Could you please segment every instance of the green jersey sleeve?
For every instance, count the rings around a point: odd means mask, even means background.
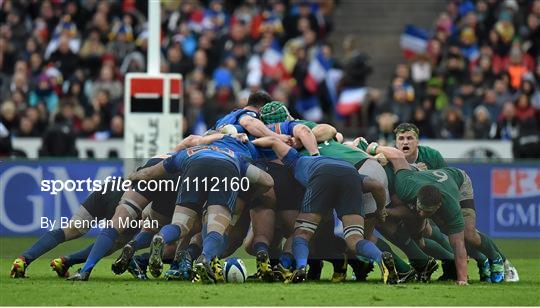
[[[439,169],[449,167],[439,151],[429,147],[420,145],[418,148],[418,157],[416,162],[421,162],[427,165],[428,169],[432,170],[433,169]]]
[[[366,151],[369,144],[364,138],[362,138],[359,143],[357,147],[362,150],[365,151]]]
[[[318,124],[316,123],[311,121],[301,120],[296,120],[301,124],[305,125],[309,128],[312,129]]]

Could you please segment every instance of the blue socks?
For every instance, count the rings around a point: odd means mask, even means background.
[[[223,242],[217,255],[218,255],[218,257],[223,255],[227,247],[229,238],[227,234],[226,236],[224,233],[223,238]]]
[[[113,248],[115,241],[118,237],[118,233],[116,229],[112,228],[107,228],[102,230],[98,236],[90,253],[86,262],[80,272],[91,272],[93,268],[97,263],[102,258]]]
[[[308,242],[306,239],[297,236],[293,238],[293,241],[292,249],[296,264],[296,269],[307,266],[307,261],[309,254],[309,247]]]
[[[77,264],[84,263],[87,259],[93,247],[93,243],[85,248],[74,253],[64,257],[67,265],[70,266]]]
[[[142,230],[135,237],[130,243],[130,245],[136,250],[134,251],[144,248],[149,247],[153,237],[154,233],[150,231]]]
[[[267,244],[262,242],[258,242],[254,244],[253,247],[256,254],[262,251],[264,251],[268,252],[269,248]]]
[[[56,229],[46,233],[33,245],[22,254],[26,261],[28,265],[29,264],[36,259],[45,253],[54,248],[58,245],[65,241],[65,237],[64,233],[62,229]]]
[[[219,254],[223,245],[224,240],[223,235],[215,231],[210,231],[203,240],[203,251],[202,253],[206,258],[209,262],[211,260]]]
[[[382,258],[382,252],[378,249],[376,245],[370,241],[363,239],[365,240],[360,240],[356,245],[356,254],[367,258],[379,264],[381,264]]]
[[[159,233],[163,237],[164,241],[165,244],[169,244],[175,241],[179,238],[181,231],[180,227],[176,225],[172,224],[170,224],[164,226]]]
[[[279,260],[282,265],[286,268],[289,269],[292,267],[294,260],[294,255],[290,254],[292,253],[285,252],[280,256]]]

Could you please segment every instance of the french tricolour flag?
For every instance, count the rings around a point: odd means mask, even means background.
[[[324,59],[322,59],[322,56],[319,51],[311,60],[308,67],[308,72],[304,80],[304,85],[307,90],[311,93],[315,93],[317,90],[319,84],[325,79],[326,75],[328,69],[324,65]]]
[[[337,106],[336,107],[336,111],[342,116],[349,116],[358,112],[359,111],[367,93],[367,89],[362,87],[363,88],[347,88],[342,91],[339,97]]]
[[[263,52],[261,61],[262,67],[262,71],[263,75],[274,75],[279,72],[280,73],[284,73],[285,71],[282,60],[282,53],[274,48],[270,47]]]
[[[406,25],[405,29],[400,38],[400,46],[406,59],[411,59],[414,55],[424,53],[427,49],[429,36],[427,31],[412,25]]]

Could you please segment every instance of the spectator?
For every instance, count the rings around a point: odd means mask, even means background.
[[[65,79],[69,79],[74,71],[79,65],[79,59],[78,55],[71,50],[69,45],[70,41],[69,37],[66,35],[60,37],[57,51],[53,52],[50,58],[50,62],[54,63],[57,68],[59,69]]]
[[[540,84],[536,86],[533,79],[532,78],[528,76],[523,82],[519,93],[520,93],[524,94],[528,96],[534,109],[539,110],[540,110]]]
[[[104,64],[101,69],[99,79],[95,81],[92,87],[92,97],[96,97],[100,91],[106,91],[109,98],[115,102],[119,100],[123,97],[123,90],[122,83],[114,78],[114,68],[111,63],[110,65]]]
[[[47,114],[42,112],[42,110],[41,110],[36,107],[30,107],[26,109],[24,113],[24,117],[28,118],[31,122],[32,120],[33,125],[38,132],[43,133],[46,129],[48,125],[48,119]]]
[[[122,117],[118,115],[117,115],[112,118],[110,126],[111,128],[109,138],[123,138],[124,136],[124,121]]]
[[[490,137],[496,139],[507,140],[511,140],[517,137],[518,133],[518,126],[519,122],[516,116],[516,112],[514,104],[510,102],[503,105],[501,114],[495,125],[490,132]]]
[[[471,123],[472,129],[472,137],[475,139],[489,139],[489,135],[492,125],[489,112],[486,107],[481,105],[476,107],[474,111],[474,116]]]
[[[94,115],[97,119],[96,126],[97,131],[110,131],[110,125],[112,118],[114,115],[114,107],[112,101],[111,103],[111,98],[110,94],[107,90],[103,89],[98,91],[92,102],[92,104],[94,111]]]
[[[15,104],[11,101],[4,101],[1,106],[0,109],[0,119],[3,124],[5,128],[11,131],[18,127],[19,125],[19,119],[16,112],[16,108]]]
[[[415,125],[419,128],[420,134],[419,138],[422,139],[426,138],[430,139],[436,137],[431,125],[430,119],[428,115],[422,106],[418,106],[414,108],[414,109],[412,118],[411,123]]]
[[[510,84],[512,88],[517,90],[521,87],[521,83],[524,76],[528,71],[527,67],[523,61],[523,54],[519,48],[513,48],[510,54],[510,62],[508,68],[508,73],[510,77]]]
[[[391,103],[394,112],[398,117],[400,122],[409,122],[411,117],[412,109],[412,103],[414,100],[414,88],[409,84],[401,77],[396,77],[393,82],[392,89],[393,95]]]
[[[186,58],[183,54],[180,44],[174,44],[168,48],[167,53],[167,59],[171,72],[175,73],[179,73],[183,75],[187,75],[192,69],[193,65],[190,59]]]
[[[458,109],[452,108],[448,108],[445,112],[442,120],[442,124],[440,132],[440,137],[446,139],[462,139],[464,135],[465,129],[465,124],[461,113]]]
[[[205,108],[204,94],[199,90],[194,90],[189,93],[187,107],[185,112],[187,123],[191,124],[188,129],[188,133],[202,135],[214,121],[216,117],[211,114],[207,114],[212,112],[210,112],[209,108]]]
[[[90,70],[89,76],[93,78],[97,77],[101,63],[101,58],[106,53],[106,49],[100,39],[100,34],[98,29],[92,29],[87,37],[84,42],[80,50],[79,55],[81,59],[81,63]]]
[[[483,98],[482,106],[486,108],[489,113],[490,120],[491,119],[497,119],[498,115],[499,115],[501,110],[501,106],[497,104],[497,99],[495,90],[491,89],[487,89],[484,94],[484,100]]]
[[[37,88],[30,93],[29,102],[30,106],[35,106],[39,104],[43,104],[47,109],[48,113],[52,113],[56,111],[59,99],[56,93],[53,88],[50,80],[45,74],[41,74],[38,78],[37,84]]]
[[[96,122],[99,121],[99,116],[95,117],[94,116],[90,116],[84,118],[81,123],[81,130],[78,135],[79,136],[85,138],[93,138],[96,131],[97,126]],[[95,119],[98,118],[97,120]]]
[[[506,82],[504,78],[500,78],[495,81],[494,85],[494,89],[496,93],[496,103],[498,106],[502,106],[502,105],[510,100],[514,99],[513,98],[512,94],[510,93],[507,81]]]
[[[110,41],[107,45],[107,52],[114,55],[118,60],[123,59],[131,52],[135,49],[134,38],[133,31],[131,25],[127,24],[123,22],[117,21],[114,25],[109,35],[109,39]]]
[[[68,124],[63,123],[61,118],[57,117],[54,124],[49,127],[43,136],[42,145],[39,151],[39,157],[77,157],[78,152],[75,146],[75,136],[74,132]]]
[[[394,129],[399,120],[397,115],[390,112],[385,111],[380,114],[377,118],[377,126],[368,133],[368,140],[374,140],[381,145],[393,145],[395,142],[395,135],[393,132]]]
[[[41,135],[40,134],[34,126],[34,122],[27,117],[22,117],[20,120],[18,129],[16,131],[15,136],[18,137],[38,137]]]
[[[532,107],[529,96],[528,97],[525,93],[519,95],[515,103],[515,111],[516,109],[515,115],[518,120],[518,121],[523,122],[530,118],[534,119],[536,116],[536,110]]]

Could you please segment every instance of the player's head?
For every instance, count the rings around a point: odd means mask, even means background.
[[[273,100],[271,96],[266,92],[261,90],[260,90],[250,94],[246,105],[257,109],[258,110],[263,106]]]
[[[442,199],[440,191],[436,187],[432,185],[425,185],[420,188],[417,195],[417,201],[416,208],[421,217],[429,217],[433,215],[440,207],[442,203]]]
[[[293,120],[288,110],[285,105],[281,102],[277,101],[273,101],[266,104],[260,109],[260,113],[262,121],[266,124],[270,124],[284,122],[284,121]]]
[[[396,142],[396,147],[405,154],[406,157],[412,156],[416,156],[418,148],[419,128],[413,124],[409,123],[400,123],[394,130]]]

